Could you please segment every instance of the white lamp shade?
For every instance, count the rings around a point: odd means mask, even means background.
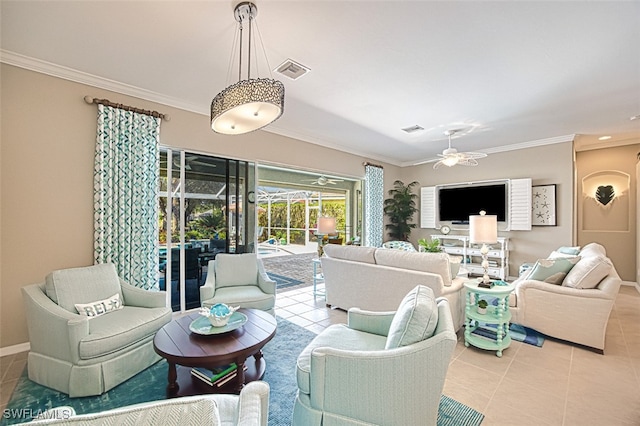
[[[318,220],[318,233],[324,235],[332,234],[336,232],[336,217],[320,217]]]
[[[492,244],[497,243],[497,215],[471,215],[469,218],[469,228],[470,242],[473,243]]]

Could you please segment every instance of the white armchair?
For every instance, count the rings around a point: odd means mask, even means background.
[[[209,307],[219,303],[246,308],[260,309],[275,315],[276,283],[267,276],[262,263],[255,253],[235,254],[219,253],[215,259],[209,262],[207,276],[205,283],[200,289],[200,299],[203,307]]]
[[[86,267],[55,271],[48,275],[45,283],[29,285],[22,288],[30,341],[30,351],[28,355],[28,375],[32,381],[76,397],[102,394],[153,364],[161,358],[153,350],[153,338],[156,332],[171,320],[172,312],[166,305],[165,293],[149,291],[134,287],[118,278],[114,264],[103,264]],[[87,311],[94,309],[99,316],[80,315],[76,304],[84,304]],[[114,300],[114,296],[124,303],[122,307]]]
[[[49,420],[37,420],[29,424],[40,425],[61,424],[65,425],[100,426],[110,424],[130,424],[149,425],[154,424],[188,426],[218,425],[229,426],[233,425],[242,426],[267,426],[270,388],[267,382],[256,381],[247,384],[238,395],[219,394],[215,395],[201,395],[148,402],[96,413],[77,415],[71,407],[57,407],[42,414],[42,418]]]
[[[382,425],[435,425],[446,374],[457,341],[448,302],[444,297],[433,301],[433,292],[426,286],[417,286],[402,302],[397,312],[371,312],[353,308],[348,311],[348,325],[340,324],[330,326],[318,335],[300,354],[297,364],[298,391],[294,408],[293,425],[305,426],[335,424]],[[425,310],[421,298],[433,306]],[[416,339],[404,341],[408,335],[413,335]]]

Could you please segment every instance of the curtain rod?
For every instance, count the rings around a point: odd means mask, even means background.
[[[363,166],[370,166],[380,168],[382,169],[384,167],[381,165],[375,164],[368,162],[363,162]]]
[[[164,114],[157,111],[151,111],[112,102],[106,99],[101,99],[93,98],[90,96],[85,96],[84,101],[88,104],[101,104],[103,105],[143,114],[162,119],[166,121],[170,121],[170,117],[168,114]]]

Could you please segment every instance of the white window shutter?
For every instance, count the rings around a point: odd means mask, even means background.
[[[420,228],[429,228],[436,229],[436,187],[421,187],[420,212]]]
[[[532,192],[531,185],[532,181],[529,177],[522,179],[514,179],[510,180],[509,191],[509,230],[531,230],[532,198]]]

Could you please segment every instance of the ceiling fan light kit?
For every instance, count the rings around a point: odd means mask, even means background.
[[[241,2],[235,7],[234,15],[239,24],[239,61],[238,82],[229,86],[214,97],[211,106],[211,129],[219,134],[236,135],[248,133],[264,127],[278,119],[283,114],[284,102],[284,86],[282,82],[271,78],[251,78],[251,64],[252,30],[257,12],[257,6],[250,2]],[[248,23],[248,47],[246,75],[248,79],[242,80],[242,49],[243,45],[242,36],[245,23]]]
[[[340,179],[336,179],[328,178],[327,177],[322,175],[315,179],[309,180],[306,181],[310,181],[312,185],[315,185],[324,186],[328,184],[336,185],[337,182],[341,182],[344,180]]]
[[[434,164],[433,168],[437,170],[439,168],[443,165],[450,167],[457,165],[468,166],[475,166],[478,164],[476,160],[487,156],[487,154],[478,152],[458,152],[457,149],[451,147],[451,139],[454,134],[460,130],[455,129],[444,131],[444,135],[448,137],[448,149],[443,150],[442,154],[437,154],[441,158]]]

